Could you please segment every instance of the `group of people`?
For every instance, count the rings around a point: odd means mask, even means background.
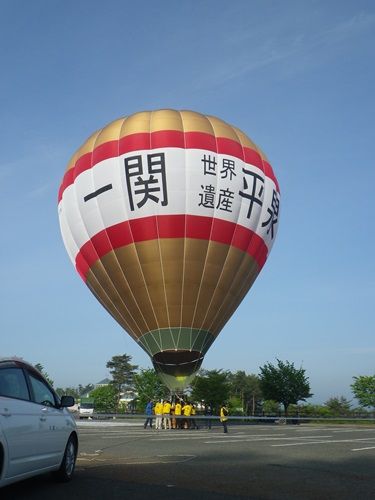
[[[176,399],[175,401],[165,400],[156,401],[155,405],[152,400],[148,401],[145,409],[146,419],[144,425],[145,430],[149,426],[151,429],[153,425],[153,419],[155,418],[155,430],[170,429],[199,429],[196,419],[197,409],[195,404],[181,399]],[[224,433],[227,433],[228,409],[225,403],[220,407],[220,421],[223,425]],[[213,414],[212,409],[210,405],[205,405],[204,410],[206,428],[211,429],[212,423],[210,418]]]

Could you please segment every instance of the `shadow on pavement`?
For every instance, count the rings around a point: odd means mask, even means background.
[[[265,457],[252,451],[245,457],[215,455],[202,453],[196,460],[185,463],[145,464],[91,463],[77,468],[76,475],[72,482],[67,484],[55,483],[49,474],[0,489],[0,500],[115,500],[120,499],[151,500],[225,500],[236,499],[269,500],[354,500],[375,498],[374,454],[335,461],[326,456],[319,460],[279,457]]]

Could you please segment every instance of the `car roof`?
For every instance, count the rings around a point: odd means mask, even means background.
[[[32,365],[23,359],[15,356],[11,357],[0,357],[0,363],[7,363],[17,365],[22,364],[30,366],[32,366]]]
[[[45,378],[32,364],[28,362],[21,358],[15,356],[13,357],[0,357],[0,368],[1,366],[12,367],[27,367],[27,368],[35,373],[40,377]]]

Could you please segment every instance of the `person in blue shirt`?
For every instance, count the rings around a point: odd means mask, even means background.
[[[145,430],[146,428],[149,423],[149,427],[152,428],[153,416],[153,402],[150,400],[147,404],[145,409],[146,419],[144,425]]]

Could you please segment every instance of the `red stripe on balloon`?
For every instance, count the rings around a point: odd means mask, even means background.
[[[110,251],[135,243],[163,238],[181,238],[204,239],[233,246],[247,253],[255,259],[261,270],[267,258],[268,250],[262,238],[249,229],[234,223],[215,218],[187,215],[159,215],[126,221],[112,226],[101,231],[94,236],[82,246],[76,258],[76,269],[84,281],[90,268]]]
[[[238,158],[261,169],[267,177],[272,178],[279,192],[279,185],[272,169],[268,162],[262,160],[261,156],[257,151],[247,147],[242,147],[240,143],[228,138],[218,137],[202,132],[185,132],[170,130],[163,130],[150,133],[137,133],[126,136],[118,140],[109,141],[98,146],[91,152],[83,154],[76,162],[74,167],[66,171],[61,185],[59,190],[58,201],[60,202],[64,191],[69,185],[73,184],[78,175],[94,166],[101,161],[131,152],[161,148],[172,147],[188,149],[200,149],[230,155]]]

